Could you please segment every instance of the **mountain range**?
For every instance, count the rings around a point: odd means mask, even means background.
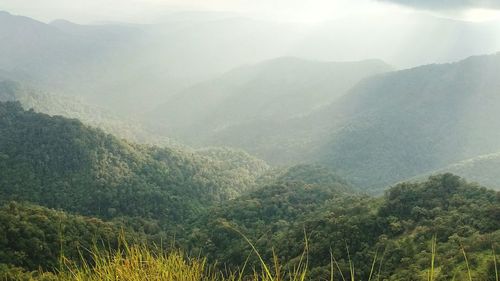
[[[454,63],[428,65],[404,70],[388,71],[386,67],[378,73],[367,77],[359,77],[352,87],[345,87],[345,92],[335,90],[334,86],[326,87],[324,103],[317,107],[312,106],[297,115],[291,105],[289,110],[283,110],[290,115],[258,119],[244,112],[243,106],[262,102],[261,109],[286,104],[288,96],[282,96],[277,103],[270,102],[273,96],[264,90],[264,97],[259,96],[258,88],[236,88],[237,97],[229,99],[230,88],[223,78],[194,87],[199,96],[192,98],[192,111],[189,104],[173,104],[171,112],[182,112],[185,123],[179,122],[181,129],[189,128],[190,117],[202,116],[188,139],[192,142],[204,145],[222,145],[242,148],[273,164],[319,163],[331,167],[344,177],[357,185],[378,189],[405,179],[444,168],[455,163],[483,155],[497,153],[500,149],[498,142],[500,99],[496,91],[500,86],[496,74],[500,69],[500,54],[471,57]],[[321,104],[321,99],[313,99],[315,84],[307,84],[302,92],[305,100],[309,97]],[[202,96],[210,99],[202,105],[203,109],[195,107],[197,101],[203,101]],[[301,80],[291,79],[292,89],[301,89],[292,82]],[[264,81],[271,79],[272,75],[262,75]],[[216,109],[210,114],[202,114],[212,108]],[[254,86],[258,80],[251,80],[250,86]],[[328,81],[339,86],[332,77]],[[285,74],[275,76],[285,79]],[[173,111],[175,107],[186,110]],[[273,109],[277,116],[280,111]],[[338,72],[333,77],[341,77]],[[273,89],[268,85],[263,89]],[[206,137],[205,130],[210,130]],[[295,93],[291,90],[286,93]]]
[[[119,273],[134,280],[227,280],[325,280],[473,280],[498,281],[496,253],[500,239],[500,64],[499,25],[444,19],[409,11],[387,23],[370,26],[374,19],[340,18],[330,22],[311,24],[254,19],[231,13],[213,12],[172,13],[150,24],[78,24],[61,19],[47,23],[0,11],[0,238],[0,280],[116,280]]]
[[[255,65],[241,67],[224,74],[218,78],[197,84],[180,93],[159,107],[148,117],[152,124],[156,123],[160,131],[172,136],[179,136],[182,140],[196,144],[206,144],[216,136],[249,123],[264,126],[270,122],[278,122],[308,115],[320,108],[328,105],[343,95],[358,82],[372,75],[390,71],[392,68],[383,62],[375,60],[355,62],[327,62],[311,61],[289,57],[265,61]]]

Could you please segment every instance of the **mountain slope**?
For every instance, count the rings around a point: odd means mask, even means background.
[[[306,115],[330,103],[346,93],[348,89],[364,78],[376,74],[388,71],[392,68],[382,62],[374,60],[355,62],[320,62],[288,57],[266,61],[255,65],[235,69],[217,78],[194,86],[181,93],[157,109],[150,117],[154,122],[159,123],[161,128],[172,134],[181,136],[188,141],[199,144],[225,144],[223,136],[232,132],[238,127],[247,123],[264,124]],[[248,135],[239,135],[240,139],[245,139]]]
[[[22,84],[0,76],[0,102],[11,101],[19,101],[25,110],[33,109],[34,111],[51,115],[58,115],[70,118],[75,118],[90,126],[97,127],[115,136],[135,142],[153,144],[161,146],[176,146],[180,147],[181,145],[166,137],[153,133],[145,128],[135,119],[128,117],[123,117],[107,109],[88,103],[77,97],[72,96],[52,94],[36,90]]]
[[[13,73],[15,80],[30,82],[35,88],[59,94],[76,95],[83,97],[92,104],[105,105],[123,113],[143,114],[195,83],[213,78],[236,67],[282,56],[293,56],[325,61],[355,61],[370,58],[379,58],[399,66],[413,66],[420,63],[445,62],[471,55],[491,52],[499,46],[496,39],[499,29],[495,24],[454,21],[408,14],[401,18],[401,24],[380,24],[383,34],[375,32],[367,36],[358,36],[373,28],[371,22],[381,23],[378,18],[354,25],[343,20],[337,20],[315,26],[307,26],[254,20],[218,12],[176,13],[165,16],[157,24],[131,25],[126,24],[80,25],[63,20],[58,20],[48,24],[28,18],[0,12],[0,53],[8,55],[0,57],[0,68]],[[412,32],[400,27],[407,26]]]
[[[258,189],[213,207],[210,211],[194,220],[188,229],[182,243],[193,252],[205,252],[213,260],[221,261],[231,266],[237,266],[245,262],[246,253],[252,252],[250,246],[231,227],[236,229],[255,240],[259,248],[265,249],[265,259],[272,258],[268,250],[273,248],[275,243],[285,242],[281,240],[286,233],[301,226],[304,218],[331,202],[354,194],[353,188],[344,181],[323,167],[304,165],[289,168]]]
[[[343,177],[357,185],[367,188],[380,188],[414,176],[434,171],[460,161],[486,154],[497,153],[500,149],[500,96],[497,91],[500,87],[500,81],[497,76],[500,70],[500,54],[469,58],[455,63],[429,65],[372,76],[362,81],[330,105],[314,112],[307,116],[263,124],[247,124],[223,136],[234,146],[249,148],[253,154],[275,163],[317,162],[332,168]],[[238,138],[241,133],[247,138]]]
[[[56,208],[87,215],[92,215],[106,218],[119,216],[140,217],[158,219],[163,224],[170,222],[169,226],[175,226],[175,222],[195,214],[198,210],[211,204],[234,196],[252,187],[256,178],[268,168],[264,162],[255,160],[250,171],[236,161],[226,163],[224,159],[213,159],[193,152],[174,149],[143,146],[126,142],[92,128],[86,126],[77,120],[55,117],[24,110],[16,103],[0,103],[0,166],[2,173],[0,180],[0,192],[2,200],[12,200],[29,201]],[[253,161],[249,155],[241,155],[237,157],[244,163]]]
[[[428,171],[435,170],[458,161],[485,154],[497,152],[500,148],[498,140],[500,136],[500,96],[497,91],[500,87],[500,82],[496,74],[500,71],[500,54],[495,55],[474,57],[452,64],[430,65],[391,73],[368,79],[359,84],[344,98],[310,121],[331,120],[325,142],[321,145],[314,157],[323,163],[341,169],[341,174],[362,184],[372,186],[381,186]]]
[[[487,186],[493,189],[500,190],[500,180],[498,177],[500,170],[500,153],[493,153],[491,154],[483,155],[455,163],[428,174],[415,177],[414,179],[421,179],[431,174],[452,173],[478,183],[484,186]]]
[[[28,82],[35,88],[58,94],[76,95],[91,103],[112,108],[119,112],[140,114],[151,109],[184,88],[244,64],[272,58],[286,53],[288,42],[294,42],[299,35],[292,34],[293,27],[267,22],[234,17],[210,18],[202,19],[203,13],[192,18],[181,19],[175,14],[163,18],[160,23],[139,25],[128,24],[80,25],[63,20],[58,20],[48,24],[25,17],[2,12],[0,16],[0,38],[3,43],[0,47],[0,53],[9,55],[0,58],[0,68],[15,74],[12,78],[23,83]],[[204,46],[204,52],[200,52],[198,46]],[[282,35],[279,39],[273,35],[278,33]]]

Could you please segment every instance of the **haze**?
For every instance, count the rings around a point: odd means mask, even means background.
[[[359,0],[355,1],[341,0],[314,0],[310,1],[290,0],[278,0],[274,1],[258,0],[235,1],[227,0],[211,0],[207,1],[195,0],[113,0],[93,1],[77,0],[73,1],[57,0],[38,1],[22,0],[0,0],[0,7],[5,10],[46,21],[62,18],[82,24],[111,21],[145,23],[161,20],[161,17],[175,11],[219,11],[232,12],[247,16],[282,21],[311,22],[318,22],[330,20],[337,18],[365,15],[374,15],[381,16],[384,22],[390,19],[389,15],[393,15],[408,12],[408,8],[415,8],[434,15],[444,17],[474,21],[500,20],[500,13],[494,9],[499,7],[497,1],[455,1],[453,5],[446,1],[423,1]]]
[[[44,1],[0,0],[0,48],[0,78],[14,80],[34,92],[49,93],[48,102],[35,102],[29,91],[19,99],[43,112],[79,118],[92,125],[133,140],[157,143],[175,143],[197,147],[226,146],[245,150],[271,164],[284,165],[305,162],[319,162],[343,171],[345,177],[363,186],[382,187],[397,181],[448,167],[463,167],[458,164],[480,156],[481,161],[498,154],[494,118],[497,107],[468,96],[468,101],[447,95],[460,95],[464,89],[476,95],[493,96],[496,54],[500,49],[500,26],[498,1],[321,0],[186,1],[132,0],[76,1],[50,0]],[[368,148],[377,145],[386,146],[386,136],[396,142],[400,124],[386,124],[386,119],[406,120],[404,131],[419,125],[429,116],[443,119],[441,124],[457,123],[455,134],[441,135],[443,131],[428,125],[424,134],[408,139],[401,139],[404,149]],[[436,151],[425,158],[427,151],[419,151],[420,158],[407,161],[400,155],[417,148],[434,146]],[[440,96],[448,102],[455,102],[460,110],[440,104],[432,104],[434,111],[423,114],[428,108],[424,101]],[[454,147],[440,143],[451,136],[468,143]],[[414,110],[415,116],[407,117],[398,107]],[[385,161],[388,168],[372,173],[376,166]],[[450,116],[440,116],[442,110],[451,110]],[[421,98],[424,105],[418,106],[420,100],[412,101],[413,96]],[[470,57],[492,55],[490,59]],[[473,110],[461,106],[474,104]],[[349,147],[359,141],[361,147]],[[367,131],[373,136],[364,140]],[[374,155],[380,149],[384,155]],[[357,153],[358,157],[344,158]]]

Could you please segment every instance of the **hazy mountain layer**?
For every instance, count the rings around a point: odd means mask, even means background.
[[[181,93],[157,109],[150,117],[152,123],[159,123],[159,127],[169,135],[181,136],[186,141],[200,145],[214,144],[221,145],[233,145],[231,138],[249,139],[255,132],[251,131],[242,132],[237,129],[252,124],[258,127],[267,125],[271,122],[285,121],[292,118],[304,116],[329,104],[345,94],[349,89],[364,78],[391,70],[389,66],[380,61],[342,62],[318,62],[286,57],[263,62],[259,64],[240,68],[231,71],[218,78],[201,83],[192,87]],[[225,136],[235,132],[239,133],[226,140]]]
[[[366,187],[382,187],[418,175],[436,170],[460,161],[499,151],[500,125],[500,97],[497,92],[500,87],[500,81],[496,75],[500,70],[500,54],[494,55],[473,57],[452,64],[430,65],[373,76],[362,81],[333,103],[306,116],[293,118],[285,121],[249,122],[223,130],[213,137],[213,142],[243,148],[273,163],[319,162],[335,169],[340,175],[357,184]]]
[[[500,70],[500,54],[495,55],[474,57],[452,64],[430,65],[391,73],[370,78],[357,85],[350,93],[322,113],[312,119],[316,122],[329,120],[329,131],[325,135],[326,141],[312,155],[321,162],[338,168],[340,173],[351,179],[368,186],[380,186],[428,171],[435,170],[459,161],[499,151],[500,125],[500,96],[497,91],[500,87],[500,81],[497,76]]]
[[[159,104],[183,88],[243,64],[271,58],[286,54],[287,46],[298,36],[290,34],[292,27],[240,18],[218,18],[202,20],[198,18],[181,19],[174,15],[166,18],[161,23],[150,25],[78,25],[61,19],[47,24],[28,18],[0,12],[0,38],[4,44],[0,45],[0,53],[9,55],[0,57],[0,68],[13,73],[20,82],[28,82],[36,88],[59,94],[76,95],[83,97],[92,103],[109,106],[123,113],[140,113]],[[273,35],[278,33],[282,35],[279,39]],[[200,46],[204,48],[203,52],[198,51]]]
[[[486,23],[460,22],[413,14],[393,20],[399,24],[382,24],[379,19],[363,19],[355,24],[341,19],[316,25],[307,25],[256,20],[223,13],[176,13],[166,16],[154,24],[121,24],[79,25],[63,20],[57,20],[48,24],[25,17],[0,12],[0,53],[7,54],[0,58],[0,68],[12,73],[14,79],[30,83],[35,88],[59,94],[83,96],[91,104],[105,105],[123,113],[144,113],[198,82],[213,78],[236,67],[282,56],[293,56],[322,61],[357,61],[374,58],[382,59],[394,65],[406,67],[427,63],[452,61],[472,55],[488,53],[498,50],[500,46],[496,38],[499,31],[498,25]],[[377,22],[377,27],[372,26],[371,22]]]
[[[102,107],[90,104],[78,97],[72,96],[51,94],[34,89],[8,79],[0,77],[0,102],[11,101],[19,101],[25,110],[33,109],[34,111],[51,115],[58,115],[70,118],[75,118],[90,126],[97,127],[120,138],[135,142],[153,144],[163,146],[172,146],[181,147],[182,145],[164,136],[161,136],[145,129],[143,125],[133,118],[122,116]]]
[[[493,189],[500,190],[500,180],[497,178],[500,171],[500,153],[493,153],[491,154],[483,155],[455,163],[422,176],[414,177],[415,180],[424,178],[430,174],[436,174],[449,172],[455,174]]]

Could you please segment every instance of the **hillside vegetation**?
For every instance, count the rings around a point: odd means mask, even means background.
[[[127,227],[119,223],[105,222],[97,218],[78,216],[32,204],[11,202],[1,205],[0,210],[0,264],[29,271],[40,269],[49,271],[60,268],[61,256],[77,261],[81,258],[91,261],[89,250],[96,246],[100,249],[116,249],[118,246],[120,233],[126,233],[127,239],[141,244],[141,236],[130,230],[125,231]]]
[[[438,255],[436,267],[440,280],[447,280],[454,276],[459,280],[467,274],[461,244],[467,253],[473,276],[479,280],[493,280],[494,265],[490,249],[500,241],[500,193],[467,182],[451,174],[438,175],[419,183],[403,183],[390,188],[384,197],[376,198],[361,194],[329,168],[317,165],[301,165],[278,169],[269,169],[266,164],[242,152],[214,148],[191,152],[133,144],[84,125],[80,121],[23,110],[19,103],[0,103],[0,187],[2,231],[0,238],[0,263],[3,276],[24,275],[40,266],[43,271],[56,272],[61,252],[67,253],[67,258],[76,261],[79,247],[88,248],[91,243],[102,241],[109,251],[116,249],[120,231],[129,243],[168,245],[195,256],[207,256],[207,264],[217,264],[214,270],[239,270],[253,250],[245,237],[251,241],[265,262],[272,263],[274,254],[281,260],[284,270],[298,266],[307,237],[308,268],[307,279],[319,280],[330,277],[330,251],[336,259],[344,275],[366,280],[370,273],[375,255],[381,278],[389,280],[421,280],[425,276],[431,254],[429,244],[436,234]],[[261,262],[254,256],[250,256],[244,275],[252,274],[251,268],[261,269]],[[90,263],[85,276],[94,274],[92,259],[85,259]],[[356,265],[355,274],[349,274],[349,260]],[[81,263],[76,263],[74,270],[86,270]],[[335,271],[335,279],[341,278],[340,271]]]
[[[437,234],[439,280],[450,280],[454,275],[459,281],[466,277],[466,271],[461,249],[463,244],[469,256],[469,260],[475,267],[473,274],[477,280],[487,280],[494,275],[491,250],[500,240],[500,193],[468,183],[456,176],[446,174],[433,177],[424,182],[400,184],[388,190],[384,197],[377,199],[366,196],[342,192],[342,184],[324,186],[311,184],[302,185],[290,183],[265,187],[248,195],[226,202],[193,225],[194,229],[188,232],[191,236],[189,242],[195,253],[200,251],[221,262],[235,266],[244,264],[246,256],[241,253],[250,253],[252,249],[235,229],[249,236],[265,260],[272,260],[274,251],[282,261],[286,261],[285,268],[291,268],[298,263],[303,250],[305,235],[308,240],[310,276],[313,280],[329,279],[331,250],[343,272],[349,272],[349,262],[346,245],[349,249],[349,255],[356,267],[356,280],[367,280],[375,254],[377,258],[377,264],[382,263],[380,276],[388,280],[424,280],[429,263],[430,241]],[[258,266],[258,259],[251,259],[249,263]]]
[[[500,70],[500,54],[495,55],[474,57],[452,64],[430,65],[391,73],[366,80],[353,89],[345,99],[334,105],[320,117],[327,120],[340,120],[332,129],[327,142],[320,146],[315,157],[325,164],[338,168],[343,175],[363,185],[379,187],[405,178],[445,167],[456,162],[485,154],[495,153],[499,151],[499,117],[500,99],[496,89],[500,88],[500,83],[495,74]]]
[[[78,120],[54,117],[29,111],[24,111],[18,103],[0,103],[0,166],[2,170],[0,181],[0,192],[2,200],[26,200],[52,207],[88,215],[93,215],[106,218],[121,215],[160,219],[164,224],[170,220],[177,221],[214,202],[233,197],[245,190],[251,188],[255,179],[268,168],[264,162],[252,158],[246,154],[235,155],[231,161],[225,162],[224,157],[210,158],[197,153],[175,149],[144,146],[127,142],[93,128],[84,125]],[[230,155],[231,151],[213,152]]]
[[[451,174],[433,177],[425,182],[400,184],[390,189],[383,198],[377,199],[364,196],[349,195],[333,188],[306,185],[299,187],[298,182],[265,187],[260,191],[229,201],[208,211],[205,216],[193,221],[182,235],[176,238],[176,244],[197,256],[207,254],[208,260],[185,259],[182,253],[175,252],[157,257],[158,249],[133,246],[121,260],[102,252],[93,257],[100,259],[95,269],[91,258],[87,265],[69,264],[72,270],[57,277],[67,280],[76,274],[85,280],[94,280],[109,270],[106,266],[127,266],[124,271],[130,270],[123,280],[136,280],[138,272],[156,280],[165,274],[177,274],[181,280],[221,280],[226,268],[240,275],[252,275],[252,268],[263,271],[262,262],[254,255],[256,250],[273,273],[277,270],[273,255],[280,260],[280,267],[285,276],[288,270],[298,266],[304,269],[304,260],[300,260],[306,246],[307,259],[305,280],[329,280],[333,265],[335,281],[352,277],[356,280],[366,280],[373,274],[383,280],[426,280],[433,254],[436,253],[434,270],[435,280],[466,280],[469,273],[476,280],[495,280],[495,268],[492,247],[498,252],[500,203],[500,194],[495,192],[470,184]],[[59,219],[60,224],[46,224],[42,214],[48,215],[52,213],[67,216],[62,213],[11,203],[2,210],[5,225],[11,229],[20,224],[12,216],[21,212],[29,214],[21,216],[35,227],[44,228],[45,233],[57,233],[61,225],[65,226],[65,242],[74,241],[72,227],[67,225],[77,223],[83,229],[86,219],[72,216],[67,219]],[[16,239],[14,244],[3,244],[3,252],[19,245],[40,245],[37,239],[29,240],[32,235],[28,232],[26,237],[28,244]],[[54,261],[59,252],[59,245],[52,242],[44,245],[53,251],[43,253]],[[25,262],[37,263],[37,254],[26,248]],[[1,274],[22,274],[10,264]],[[183,264],[203,266],[196,269],[197,277],[190,276],[191,269]],[[148,267],[139,267],[138,260],[148,260]],[[169,264],[173,259],[177,261],[173,267],[154,267]],[[109,226],[109,233],[113,233],[111,223],[100,223]],[[86,235],[94,234],[95,228],[90,228]],[[354,275],[350,273],[351,263],[355,266]],[[435,252],[431,249],[437,234]],[[216,260],[220,266],[211,267]],[[466,264],[463,254],[464,250],[467,258]],[[50,239],[55,240],[57,236],[52,235]],[[297,205],[297,199],[304,201]]]
[[[188,1],[175,7],[162,1],[117,1],[112,9],[100,1],[88,0],[78,4],[53,0],[28,6],[26,1],[0,0],[13,11],[26,11],[40,19],[66,15],[72,20],[103,23],[79,24],[63,19],[48,22],[0,11],[0,281],[416,281],[500,281],[500,52],[500,24],[494,18],[500,6],[492,1],[407,1],[402,0],[364,1],[330,0],[318,5],[279,0],[253,1]],[[181,11],[186,4],[197,11]]]

